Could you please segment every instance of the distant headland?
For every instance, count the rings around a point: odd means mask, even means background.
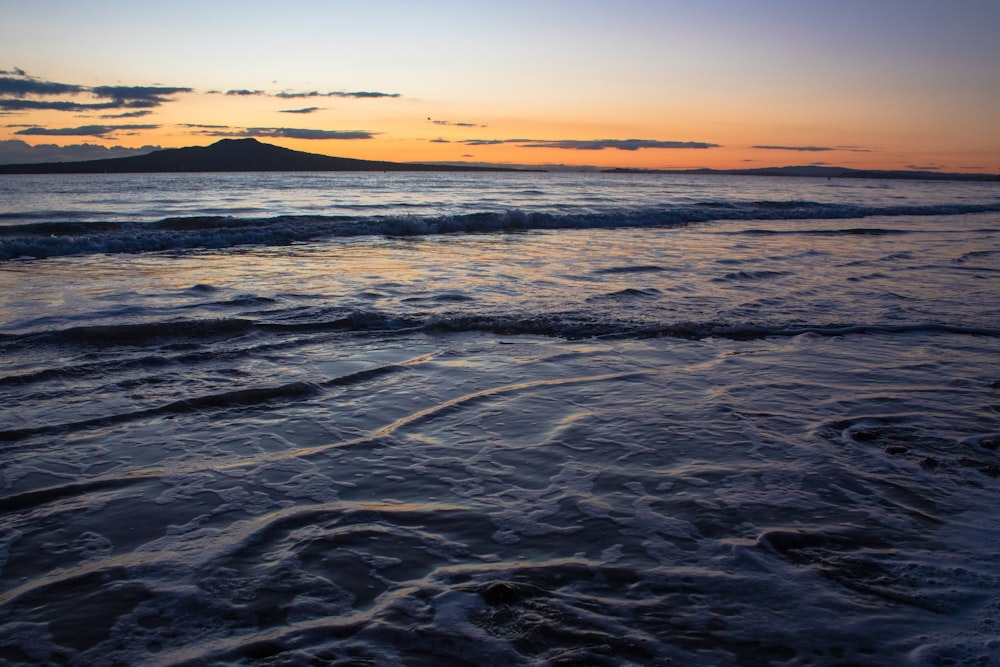
[[[608,169],[602,173],[641,173],[699,175],[726,175],[837,178],[876,179],[928,180],[941,181],[1000,181],[1000,176],[988,174],[952,173],[908,170],[861,170],[842,167],[805,165],[795,166],[723,170],[712,169],[674,170]]]
[[[260,142],[252,138],[239,139],[224,139],[208,146],[158,150],[144,155],[84,161],[0,165],[0,174],[166,173],[205,172],[231,172],[374,171],[413,172],[468,171],[526,171],[522,169],[499,167],[444,165],[375,161],[328,156],[289,149]]]

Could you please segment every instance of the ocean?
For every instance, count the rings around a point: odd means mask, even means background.
[[[742,665],[999,665],[1000,644],[1000,183],[578,173],[257,173],[0,176],[0,662],[13,665]]]

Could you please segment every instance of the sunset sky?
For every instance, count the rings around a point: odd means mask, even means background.
[[[677,168],[734,168],[806,164],[1000,173],[1000,0],[506,0],[502,2],[411,0],[240,2],[230,1],[0,0],[0,162],[111,157],[126,153],[74,146],[141,148],[205,145],[226,137],[248,137],[308,152],[368,159]]]

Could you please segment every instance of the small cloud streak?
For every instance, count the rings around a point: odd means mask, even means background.
[[[468,128],[484,128],[488,127],[487,125],[469,122],[457,122],[446,120],[439,120],[428,117],[429,121],[436,125],[443,126],[461,127]]]
[[[16,135],[35,136],[79,136],[102,137],[109,134],[124,131],[133,131],[158,129],[160,125],[125,124],[127,125],[90,125],[71,128],[46,128],[35,126],[29,127],[15,132]]]
[[[355,91],[353,92],[336,92],[328,93],[327,96],[332,97],[359,98],[397,98],[401,96],[399,93],[388,93],[373,91]]]
[[[264,91],[259,90],[237,89],[229,90],[224,95],[231,96],[256,96],[265,95]]]
[[[482,146],[499,145],[507,143],[519,143],[526,140],[489,140],[474,139],[470,140],[464,141],[462,143],[468,146]]]
[[[322,109],[319,107],[305,107],[307,108],[295,109],[287,109],[279,110],[280,113],[301,114],[306,114],[313,113]]]
[[[805,152],[816,152],[831,151],[836,149],[831,147],[809,146],[790,146],[768,145],[754,145],[752,149],[769,150],[796,151]]]
[[[344,91],[320,92],[316,91],[300,92],[282,91],[273,96],[284,99],[294,99],[324,97],[359,98],[396,98],[400,97],[400,93],[390,93],[371,91],[354,91],[350,92]]]
[[[539,141],[522,144],[522,147],[543,148],[552,148],[568,150],[595,150],[614,149],[626,151],[635,151],[641,149],[704,149],[721,147],[717,144],[704,142],[691,142],[630,139],[624,140],[602,139],[589,141],[573,140],[547,141]]]
[[[860,152],[869,153],[871,149],[853,146],[838,146],[834,147],[820,146],[793,146],[771,145],[755,145],[750,148],[764,150],[796,151],[801,152],[818,152],[837,151]]]
[[[248,128],[245,136],[264,137],[276,137],[311,140],[362,140],[374,138],[374,133],[358,130],[345,131],[291,128]]]
[[[114,114],[104,114],[99,117],[101,118],[109,119],[118,118],[124,118],[143,117],[154,113],[150,110],[136,110],[138,111],[133,111]]]

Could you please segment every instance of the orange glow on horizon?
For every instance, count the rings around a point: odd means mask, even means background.
[[[780,117],[765,105],[735,110],[714,101],[707,114],[688,104],[631,111],[616,103],[582,109],[553,104],[516,110],[502,106],[405,99],[347,99],[336,97],[281,98],[272,94],[228,95],[224,91],[177,93],[168,102],[135,116],[110,113],[67,114],[56,110],[8,112],[6,126],[0,126],[0,139],[18,139],[31,145],[88,143],[106,146],[171,148],[211,144],[220,139],[253,136],[260,141],[311,153],[370,160],[401,162],[463,162],[505,165],[656,169],[734,169],[813,164],[868,169],[924,169],[994,173],[1000,162],[999,152],[984,146],[975,129],[957,131],[947,140],[928,130],[929,118],[918,116],[896,121],[876,109],[853,112],[824,110],[804,101]],[[81,135],[18,134],[25,127],[80,129]],[[303,132],[347,133],[367,138],[321,139],[297,138]],[[629,140],[664,142],[669,146],[626,150],[614,146]],[[108,125],[117,128],[104,134],[84,135],[85,128]],[[711,147],[675,147],[669,142],[707,144]]]

